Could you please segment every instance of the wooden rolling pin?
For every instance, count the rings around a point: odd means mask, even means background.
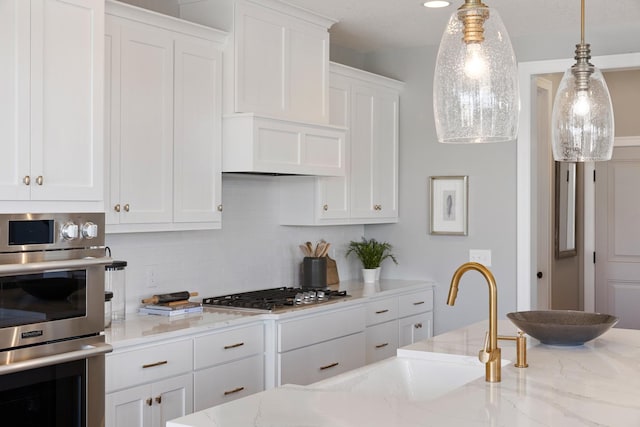
[[[197,292],[180,291],[182,292],[177,292],[166,294],[153,295],[151,298],[142,299],[142,303],[149,304],[170,303],[170,302],[187,300],[191,297],[198,296]]]

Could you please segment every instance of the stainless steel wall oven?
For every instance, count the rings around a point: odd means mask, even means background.
[[[85,427],[104,426],[104,355],[111,350],[101,333],[104,327],[104,266],[112,261],[105,256],[104,227],[104,213],[75,213],[71,214],[0,214],[0,408],[4,425],[30,427]]]

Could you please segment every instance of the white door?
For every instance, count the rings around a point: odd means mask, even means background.
[[[119,137],[120,197],[120,201],[112,201],[112,205],[121,204],[120,223],[164,223],[172,221],[173,157],[173,40],[169,32],[140,24],[127,23],[121,29],[119,98],[120,102],[119,114],[120,132]]]
[[[221,204],[221,121],[222,94],[221,89],[222,53],[207,43],[198,43],[194,40],[183,38],[175,40],[174,130],[174,222],[221,222],[221,213],[218,209]]]
[[[183,375],[156,382],[152,386],[153,406],[152,427],[162,427],[166,426],[167,421],[184,416],[193,412],[193,397],[192,374],[188,373]]]
[[[554,193],[551,150],[551,140],[550,135],[551,131],[550,120],[552,108],[552,83],[548,79],[536,78],[536,105],[535,112],[536,116],[532,123],[536,123],[536,140],[535,149],[537,162],[536,166],[537,176],[536,184],[537,188],[537,219],[536,223],[537,247],[537,304],[535,308],[539,310],[545,310],[551,308],[551,292],[550,285],[552,281],[552,257],[554,252],[552,236],[552,218],[551,199]]]
[[[103,96],[103,18],[104,2],[97,0],[44,0],[31,3],[31,65],[31,198],[38,200],[103,200]]]
[[[349,178],[351,169],[350,160],[350,149],[351,145],[350,141],[349,130],[347,130],[345,153],[345,175],[337,177],[322,177],[318,178],[319,197],[317,209],[319,209],[319,213],[318,217],[321,219],[344,219],[349,217],[350,210],[349,205]],[[342,77],[337,75],[331,75],[330,96],[330,124],[349,128],[350,120],[350,85],[348,81]]]
[[[380,88],[374,100],[373,121],[374,126],[373,179],[374,209],[379,217],[398,217],[398,139],[399,98],[397,94]]]
[[[617,327],[640,329],[640,254],[640,197],[638,197],[638,188],[640,184],[640,147],[616,147],[611,161],[597,163],[596,170],[596,311],[611,314],[621,318]]]
[[[127,389],[120,391],[107,394],[105,401],[105,421],[106,427],[151,427],[151,412],[152,408],[151,389],[150,385],[144,385]]]

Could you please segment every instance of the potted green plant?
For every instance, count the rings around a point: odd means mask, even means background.
[[[391,252],[392,246],[389,242],[379,242],[372,238],[367,240],[364,236],[360,241],[350,241],[346,255],[347,256],[353,253],[358,257],[362,264],[363,268],[363,275],[364,281],[368,283],[376,281],[379,277],[380,268],[382,261],[389,258],[397,265],[397,261],[395,257]]]

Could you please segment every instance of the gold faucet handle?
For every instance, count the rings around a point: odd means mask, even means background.
[[[480,350],[478,354],[479,361],[486,364],[487,363],[491,360],[491,353],[489,349],[489,332],[486,332],[485,337],[483,349]]]

